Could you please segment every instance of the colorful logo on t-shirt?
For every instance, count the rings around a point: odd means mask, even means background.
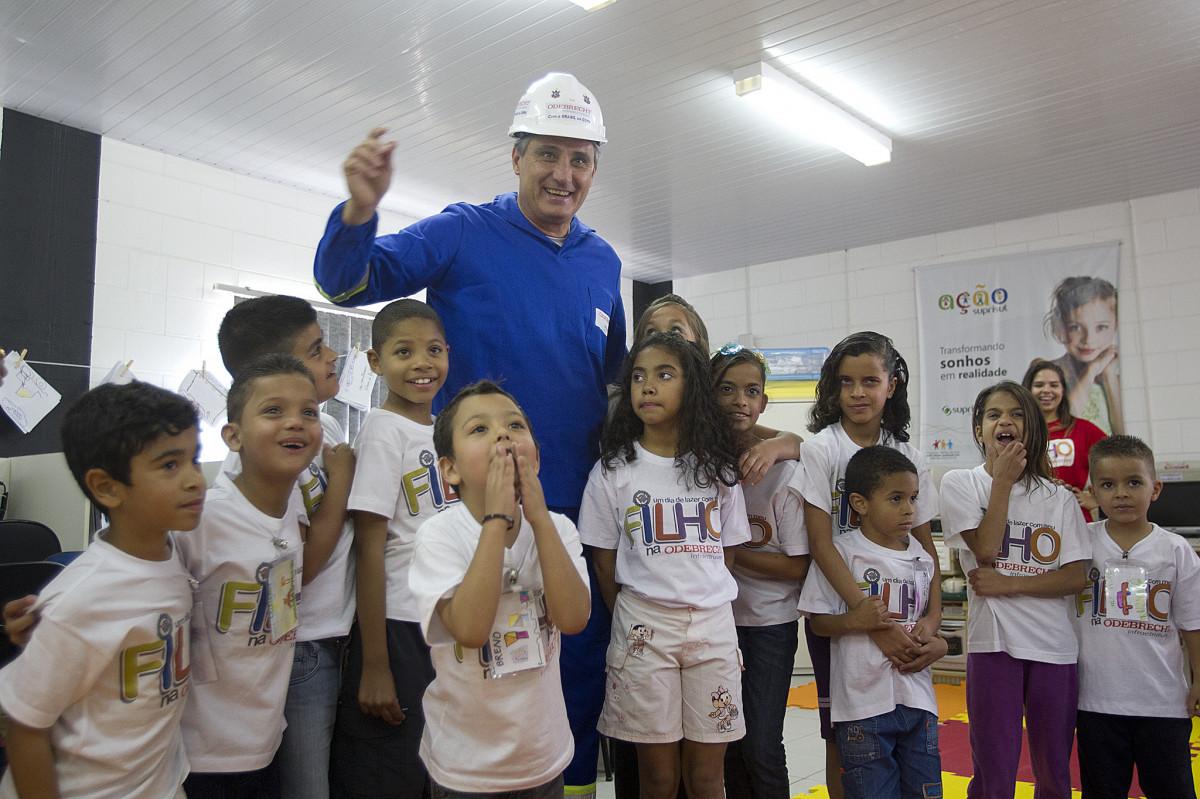
[[[433,508],[440,512],[446,506],[459,500],[454,487],[445,482],[437,467],[437,460],[433,452],[423,449],[418,458],[421,467],[404,474],[401,483],[401,494],[405,500],[405,505],[410,516],[415,517],[421,515],[421,497],[428,497],[427,502],[432,502]]]
[[[311,519],[321,502],[328,484],[328,476],[324,469],[315,462],[309,465],[307,472],[307,480],[303,472],[298,484],[300,489],[307,516]]]
[[[842,534],[860,528],[860,519],[858,513],[849,504],[849,494],[845,489],[845,479],[843,477],[836,480],[835,489],[831,494],[831,508],[835,509],[836,517],[835,534]]]
[[[770,521],[761,515],[751,514],[748,516],[751,536],[749,541],[745,542],[742,546],[749,548],[755,549],[763,547],[770,543],[773,537],[773,527]]]
[[[1061,549],[1061,536],[1055,529],[1035,523],[1008,521],[998,555],[997,569],[1006,573],[1040,574],[1055,568]]]
[[[156,624],[157,636],[155,640],[129,646],[122,650],[119,656],[120,668],[120,699],[127,703],[135,701],[152,685],[158,690],[160,708],[186,697],[190,678],[190,614],[176,621],[169,614],[161,613]]]
[[[708,552],[710,547],[716,553],[721,553],[719,503],[716,497],[699,499],[691,497],[652,499],[648,492],[640,490],[634,493],[634,505],[626,508],[624,530],[632,548],[640,544],[646,547],[646,554],[666,554]]]
[[[271,572],[271,562],[262,562],[255,571],[256,582],[228,581],[221,585],[215,627],[222,635],[234,632],[242,634],[242,624],[245,623],[246,646],[251,647],[277,644],[295,639],[295,629],[275,641],[270,641],[269,600],[268,586]],[[233,630],[236,622],[238,629]]]
[[[857,583],[868,597],[879,597],[893,619],[903,622],[914,621],[919,618],[923,604],[920,587],[913,578],[883,577],[875,567],[869,567],[863,571],[863,580]]]
[[[1135,607],[1139,605],[1132,596],[1134,588],[1127,583],[1115,587],[1116,607],[1109,609],[1106,594],[1107,587],[1104,572],[1093,565],[1088,574],[1088,581],[1083,590],[1074,598],[1077,617],[1089,616],[1091,625],[1124,629],[1140,634],[1162,635],[1172,632],[1168,622],[1173,585],[1169,580],[1148,579],[1144,581],[1146,586],[1145,609],[1148,619],[1139,619]]]
[[[1053,439],[1048,442],[1048,453],[1052,466],[1056,468],[1072,466],[1075,461],[1075,442],[1067,437],[1062,439]]]

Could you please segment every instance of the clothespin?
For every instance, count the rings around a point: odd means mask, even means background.
[[[27,348],[22,350],[17,361],[14,366],[14,370],[19,369],[25,358],[28,351]]]
[[[352,357],[356,358],[358,353],[360,349],[360,342],[356,342],[354,346],[354,353]]]
[[[206,370],[206,361],[202,361],[201,375],[202,379],[207,379]]]
[[[130,359],[125,365],[122,370],[119,376],[123,377],[129,370],[133,362],[133,359]]]

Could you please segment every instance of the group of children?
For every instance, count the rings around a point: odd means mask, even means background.
[[[562,772],[573,752],[558,669],[561,635],[582,631],[593,611],[581,545],[589,545],[600,594],[613,613],[600,732],[636,746],[638,791],[642,797],[788,797],[782,727],[801,614],[816,675],[833,796],[942,796],[936,706],[929,666],[942,657],[940,569],[929,526],[940,507],[924,456],[908,442],[908,366],[885,335],[857,332],[836,345],[821,370],[809,439],[798,449],[760,426],[769,369],[760,352],[728,344],[709,358],[703,324],[689,304],[672,294],[640,319],[576,523],[546,508],[532,423],[508,392],[486,380],[465,389],[434,419],[431,403],[447,377],[447,337],[435,312],[413,299],[390,303],[374,319],[370,366],[388,385],[387,399],[363,421],[352,451],[318,406],[338,390],[333,358],[303,300],[267,297],[236,305],[222,325],[221,349],[234,381],[223,435],[233,454],[206,495],[198,467],[197,420],[186,400],[143,384],[94,388],[67,413],[62,440],[72,473],[110,521],[91,548],[42,593],[27,650],[0,675],[10,760],[0,796],[177,796],[473,796],[562,797]],[[967,691],[973,763],[970,797],[1012,797],[1024,721],[1040,796],[1071,796],[1067,763],[1077,725],[1085,797],[1125,796],[1135,763],[1148,796],[1192,797],[1188,738],[1197,700],[1177,638],[1200,661],[1200,560],[1183,540],[1147,522],[1147,508],[1159,489],[1149,448],[1129,436],[1110,436],[1091,449],[1091,481],[1105,520],[1086,525],[1073,494],[1053,480],[1042,411],[1027,389],[1004,381],[979,394],[971,421],[985,464],[945,475],[940,505],[946,543],[959,551],[970,582]]]

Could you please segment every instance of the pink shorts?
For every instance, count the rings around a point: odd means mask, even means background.
[[[617,594],[607,658],[606,697],[598,728],[605,736],[638,743],[669,743],[684,739],[704,743],[724,743],[742,738],[746,727],[741,712],[740,656],[731,604],[708,610],[665,607],[637,597],[625,589]]]

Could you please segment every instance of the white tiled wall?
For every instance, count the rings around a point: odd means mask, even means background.
[[[759,347],[831,346],[853,330],[874,329],[892,336],[901,352],[917,352],[914,268],[922,265],[1108,241],[1120,240],[1119,305],[1123,396],[1128,432],[1146,438],[1160,460],[1200,460],[1200,189],[1179,192],[766,264],[675,281],[674,290],[693,303],[706,321],[712,342],[719,343],[750,332]],[[919,375],[914,375],[912,391],[915,430],[920,416]],[[919,370],[914,356],[909,365]]]

